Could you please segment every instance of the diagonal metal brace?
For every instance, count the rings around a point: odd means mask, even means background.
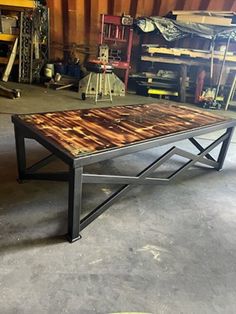
[[[200,143],[194,138],[189,138],[189,141],[198,149],[199,149],[200,152],[203,152],[204,150],[204,149]],[[206,158],[207,158],[213,161],[216,161],[209,153],[207,155],[206,153]]]

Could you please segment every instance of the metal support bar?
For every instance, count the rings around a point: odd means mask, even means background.
[[[200,162],[203,163],[203,157],[212,150],[229,137],[228,132],[225,133],[211,144],[202,152],[194,157],[188,162],[172,174],[169,177],[169,179],[173,179],[175,177],[179,174],[185,171],[195,164],[196,162]],[[208,163],[213,161],[207,160],[205,158],[204,163]],[[217,169],[218,171],[218,167],[217,165]]]
[[[26,160],[25,143],[25,139],[23,135],[21,133],[16,126],[14,127],[15,131],[15,138],[16,152],[17,158],[18,174],[18,178],[19,180],[23,180],[26,168]]]
[[[191,160],[195,162],[193,163],[199,162],[199,163],[207,165],[212,167],[216,167],[217,166],[217,162],[215,161],[209,160],[205,158],[204,159],[205,155],[200,155],[202,156],[198,155],[200,154],[196,155],[186,151],[179,148],[177,148],[175,153],[180,156],[184,158],[190,159]],[[201,152],[204,153],[204,152],[205,151]]]
[[[78,168],[74,168],[72,167],[70,168],[69,179],[69,190],[68,211],[68,238],[70,242],[74,242],[82,237],[79,235],[81,223],[80,225],[80,219],[82,200],[82,177],[83,169],[82,167]]]
[[[45,166],[56,159],[57,158],[54,154],[50,154],[50,155],[37,162],[30,167],[26,169],[26,172],[33,173],[40,169],[41,168]]]
[[[229,47],[232,36],[232,33],[234,32],[230,32],[227,42],[222,62],[220,73],[217,86],[215,95],[214,100],[215,101],[216,101],[220,88],[221,83],[223,75],[224,65],[225,67],[226,56],[228,52]]]
[[[85,173],[84,175],[83,173],[83,183],[102,184],[127,184],[138,185],[143,184],[141,185],[151,184],[151,185],[160,183],[161,184],[166,183],[170,180],[163,178],[154,178],[156,177],[151,178],[147,178],[141,179],[138,177],[127,176],[109,175],[102,175]]]
[[[132,188],[132,185],[128,184],[120,188],[117,192],[113,193],[110,197],[97,207],[93,210],[85,217],[81,220],[81,230],[84,228],[99,216],[109,207],[116,201],[120,198]],[[169,150],[163,155],[156,160],[137,175],[138,178],[141,179],[145,178],[147,176],[151,173],[160,165],[165,161],[169,159],[173,154],[175,147],[173,147]]]
[[[37,173],[31,173],[27,172],[23,175],[23,179],[28,180],[41,180],[58,181],[67,181],[69,180],[69,176],[68,172],[57,172],[53,173],[49,172]]]
[[[196,139],[192,138],[190,138],[189,141],[201,152],[205,151],[204,150],[204,149],[201,145]],[[205,154],[207,155],[205,157],[213,161],[217,161],[209,154]]]
[[[228,128],[226,134],[227,132],[228,136],[223,142],[218,158],[217,163],[218,161],[218,166],[217,170],[221,170],[223,166],[225,159],[230,143],[231,139],[233,134],[234,128]]]

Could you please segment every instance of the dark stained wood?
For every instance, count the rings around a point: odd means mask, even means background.
[[[136,15],[138,4],[138,0],[132,0],[130,4],[130,8],[129,12],[130,10],[130,15],[133,17],[137,16]]]
[[[199,10],[207,10],[209,5],[211,1],[212,0],[201,0],[200,7],[199,5]]]
[[[62,18],[63,36],[63,42],[65,46],[68,46],[69,42],[68,32],[69,26],[69,11],[68,0],[65,0],[61,2],[62,9],[61,7],[63,13]],[[64,51],[64,56],[65,60],[68,60],[69,56],[69,52],[68,51]]]
[[[157,0],[153,2],[152,15],[154,16],[158,16],[160,11],[161,4],[161,0]]]
[[[75,110],[35,114],[19,115],[18,117],[37,132],[58,145],[63,149],[76,157],[81,154],[92,153],[102,150],[125,146],[133,143],[197,128],[219,123],[226,119],[205,111],[172,104],[144,104],[146,105],[124,106],[93,109]]]
[[[87,37],[86,43],[88,44],[90,40],[90,36],[91,20],[91,1],[85,1],[84,4],[84,14],[85,12],[84,17],[85,15],[84,24],[85,33],[84,35],[86,39]]]
[[[228,0],[223,2],[225,3],[223,4],[224,6],[224,10],[227,10],[225,11],[230,10],[228,11],[232,10],[236,1],[234,0]]]
[[[186,101],[186,91],[187,75],[187,65],[183,64],[181,65],[180,66],[180,101],[183,103],[187,102]]]
[[[178,0],[176,4],[176,10],[183,10],[185,6],[186,0]]]
[[[114,13],[114,8],[115,0],[111,0],[109,1],[108,2],[108,6],[107,10],[109,15],[113,15]]]

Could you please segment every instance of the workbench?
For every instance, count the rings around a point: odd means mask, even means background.
[[[187,78],[191,71],[191,67],[199,68],[210,68],[211,64],[211,57],[213,57],[215,64],[220,64],[224,57],[224,52],[218,51],[214,51],[213,55],[211,55],[211,52],[191,49],[177,48],[173,48],[159,47],[155,45],[147,45],[142,45],[143,53],[141,56],[141,61],[148,62],[158,65],[163,67],[163,65],[175,67],[178,69],[180,79],[178,95],[181,102],[186,102],[186,90],[188,86],[188,82]],[[225,66],[231,70],[235,70],[236,62],[236,55],[229,53],[226,55],[225,62],[226,62]],[[150,89],[149,94],[152,94],[152,89]]]
[[[230,142],[233,131],[236,124],[236,120],[227,119],[199,109],[178,106],[174,103],[134,105],[94,109],[78,110],[19,115],[11,116],[14,124],[19,181],[30,180],[45,180],[64,181],[68,182],[69,191],[68,198],[68,238],[72,243],[80,238],[80,231],[94,220],[135,185],[144,184],[166,184],[172,182],[186,171],[197,163],[218,170],[222,168]],[[92,164],[129,154],[177,142],[188,139],[199,152],[195,154],[177,147],[173,146],[155,160],[136,176],[118,175],[110,175],[91,173],[86,172],[86,166]],[[82,200],[82,191],[83,185],[88,183],[113,184],[123,185],[119,189],[83,218],[81,220]],[[30,167],[26,167],[25,138],[34,139],[52,153]],[[154,176],[153,172],[175,155],[181,156],[188,161],[166,178]],[[39,170],[57,157],[69,167],[67,172],[40,172]],[[205,148],[194,137],[222,129],[222,134]],[[220,145],[218,157],[214,159],[210,151]]]

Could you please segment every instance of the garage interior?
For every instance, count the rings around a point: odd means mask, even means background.
[[[81,232],[81,239],[72,243],[67,242],[68,200],[68,184],[64,182],[41,180],[19,180],[14,127],[12,116],[38,113],[126,106],[158,104],[166,108],[179,106],[202,113],[207,117],[214,116],[234,122],[236,118],[236,71],[236,1],[196,0],[147,0],[49,0],[45,1],[17,0],[0,0],[0,237],[0,313],[19,313],[118,313],[160,314],[169,313],[236,313],[236,248],[236,207],[235,203],[236,133],[232,136],[222,171],[194,165],[173,182],[161,185],[135,185]],[[194,154],[200,153],[189,141],[183,140],[86,165],[85,172],[134,176],[175,145]],[[111,195],[118,187],[113,184],[83,184],[83,211],[88,211]],[[27,138],[27,162],[31,165],[48,155],[48,150],[38,142]],[[165,178],[182,166],[184,157],[175,156],[159,167],[158,176]],[[204,148],[222,134],[221,130],[199,134],[196,139]],[[46,171],[64,171],[65,165],[59,158],[46,166]],[[211,155],[217,158],[217,149]],[[114,22],[120,25],[108,26]]]

